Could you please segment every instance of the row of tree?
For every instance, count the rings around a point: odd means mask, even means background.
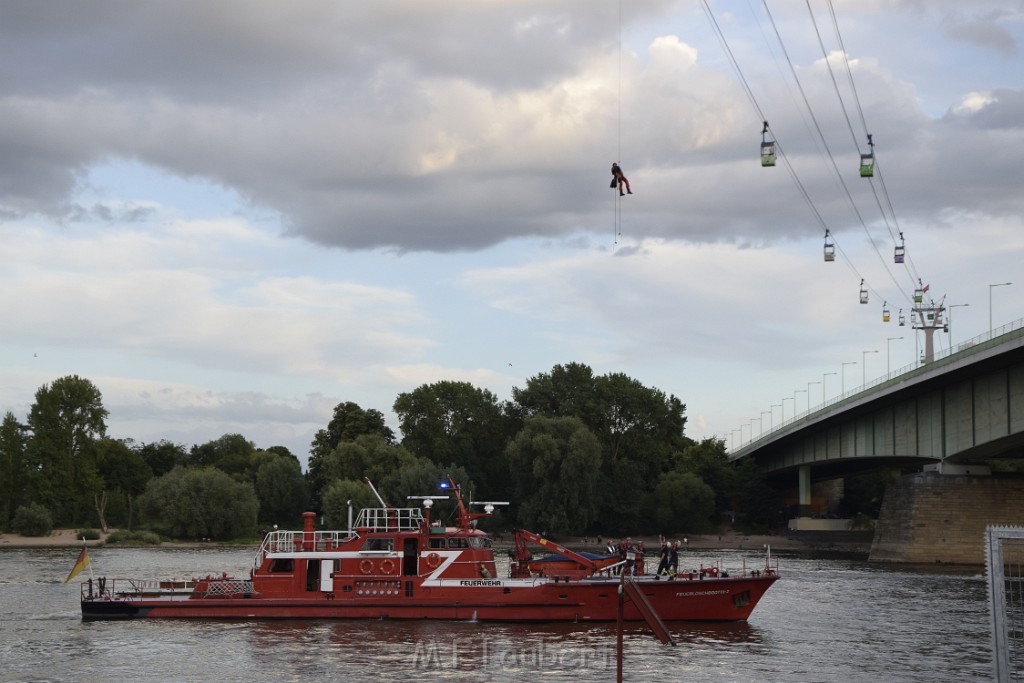
[[[6,528],[20,506],[32,503],[46,507],[59,525],[131,526],[139,523],[172,537],[228,538],[252,533],[261,525],[295,525],[306,508],[321,512],[331,526],[345,525],[349,507],[377,504],[363,478],[369,478],[389,503],[403,507],[406,496],[428,494],[448,475],[461,484],[466,497],[511,502],[491,523],[569,534],[619,534],[709,530],[726,510],[738,510],[754,524],[772,525],[779,511],[777,497],[752,465],[736,467],[728,462],[721,440],[694,441],[685,436],[685,405],[678,399],[619,373],[596,376],[588,366],[572,362],[531,378],[504,403],[491,393],[464,382],[441,381],[399,395],[393,404],[401,435],[398,439],[380,412],[348,401],[337,405],[329,423],[317,433],[310,447],[307,473],[290,451],[277,445],[263,450],[235,433],[190,448],[164,441],[146,444],[107,438],[102,396],[90,380],[66,376],[40,388],[24,425],[8,412],[0,428],[0,525]]]

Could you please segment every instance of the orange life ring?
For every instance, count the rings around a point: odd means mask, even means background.
[[[370,559],[365,559],[360,562],[359,568],[362,574],[370,574],[373,570],[373,563]]]
[[[392,574],[395,568],[395,565],[392,559],[384,558],[386,559],[382,560],[379,566],[380,572],[384,574]]]
[[[438,553],[433,552],[426,556],[426,562],[428,566],[432,569],[436,568],[440,563],[441,559]]]

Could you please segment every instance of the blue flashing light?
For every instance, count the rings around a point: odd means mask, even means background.
[[[448,489],[449,487],[449,483],[447,482],[442,482],[438,485],[440,489]]]

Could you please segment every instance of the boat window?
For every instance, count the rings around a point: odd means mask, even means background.
[[[445,548],[445,538],[429,538],[429,547],[433,549],[434,548],[441,549]]]
[[[468,539],[463,537],[457,538],[448,538],[448,548],[468,548],[469,544]]]
[[[394,543],[392,538],[368,538],[364,543],[362,550],[365,551],[393,551]]]
[[[479,549],[484,548],[489,548],[491,545],[490,539],[486,537],[471,537],[469,540],[469,544],[471,548]]]
[[[291,573],[294,569],[294,562],[292,558],[277,558],[272,560],[268,569],[269,573]]]

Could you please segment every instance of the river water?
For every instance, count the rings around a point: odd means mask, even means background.
[[[66,586],[63,581],[79,553],[73,549],[40,550],[0,550],[0,678],[1,682],[133,683],[144,680],[224,683],[264,681],[350,680],[355,682],[580,680],[615,681],[615,625],[516,624],[416,621],[80,622],[78,581],[89,576],[88,570]],[[770,589],[747,623],[724,624],[670,623],[678,647],[662,645],[639,625],[629,625],[625,638],[625,681],[738,682],[928,683],[991,680],[991,650],[984,574],[897,569],[850,559],[781,556],[781,579]],[[224,571],[237,576],[248,574],[253,552],[245,548],[135,549],[102,548],[90,550],[94,575],[148,578],[184,578]],[[721,559],[732,570],[762,560],[737,550],[706,554],[688,553],[682,565]]]

